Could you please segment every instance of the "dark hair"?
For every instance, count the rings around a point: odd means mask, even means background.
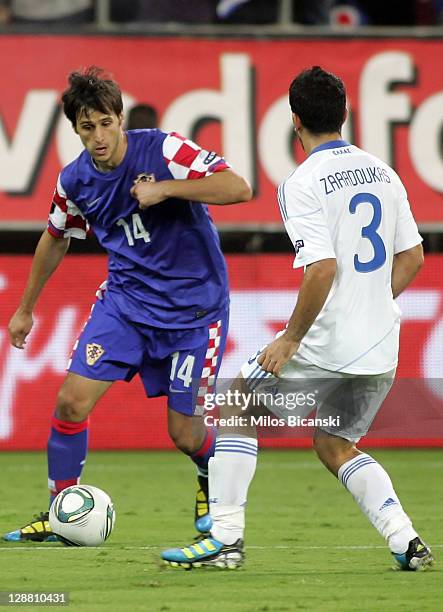
[[[289,100],[292,112],[299,116],[302,125],[312,133],[316,135],[326,133],[340,132],[345,119],[346,107],[346,91],[343,81],[332,73],[325,71],[319,66],[313,66],[312,68],[303,70],[292,82],[289,89]]]
[[[121,114],[123,107],[121,92],[119,85],[102,69],[95,66],[91,66],[81,71],[75,71],[69,74],[68,80],[69,86],[62,94],[63,109],[66,116],[75,128],[77,118],[82,112],[97,111],[104,113],[109,113],[114,112],[117,116]]]
[[[126,126],[128,130],[137,129],[150,129],[158,127],[158,118],[156,109],[150,105],[144,104],[139,104],[132,107],[127,114]]]

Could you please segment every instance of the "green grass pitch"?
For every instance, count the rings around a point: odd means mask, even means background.
[[[159,452],[90,453],[82,482],[101,487],[112,495],[117,511],[116,528],[109,541],[99,549],[69,548],[56,544],[12,544],[0,541],[0,591],[67,591],[71,595],[68,609],[83,611],[156,611],[185,612],[197,610],[214,611],[269,612],[301,610],[326,611],[436,611],[442,609],[443,581],[443,521],[443,450],[385,450],[372,453],[389,471],[404,505],[422,536],[433,548],[437,563],[430,571],[416,573],[394,572],[388,549],[343,488],[319,463],[311,451],[261,451],[255,479],[251,487],[247,518],[247,562],[243,569],[236,571],[161,569],[157,563],[158,553],[164,547],[188,544],[193,538],[192,513],[195,488],[193,465],[179,453]],[[2,533],[20,525],[47,504],[45,455],[38,453],[1,453],[0,458],[0,529]],[[51,609],[39,605],[38,610]]]

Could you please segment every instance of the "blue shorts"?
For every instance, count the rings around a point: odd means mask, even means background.
[[[229,317],[228,308],[220,312],[213,323],[198,328],[173,330],[158,328],[131,322],[125,319],[106,296],[96,302],[92,309],[90,317],[74,346],[67,370],[93,380],[110,381],[121,380],[130,381],[138,372],[148,397],[167,396],[169,408],[186,415],[198,415],[203,413],[202,399],[206,393],[214,393],[214,388],[226,343]]]

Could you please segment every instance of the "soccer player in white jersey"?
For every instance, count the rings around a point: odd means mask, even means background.
[[[321,461],[345,486],[373,525],[385,539],[401,570],[416,570],[431,564],[433,559],[429,548],[419,537],[402,507],[388,474],[375,459],[357,449],[356,444],[367,432],[393,382],[398,358],[400,311],[394,300],[411,282],[423,263],[422,242],[401,181],[392,168],[372,155],[344,141],[340,131],[346,118],[346,94],[344,85],[338,77],[316,66],[299,74],[290,86],[289,98],[295,130],[308,158],[278,188],[278,201],[285,226],[296,251],[294,267],[305,267],[305,273],[294,310],[285,329],[277,335],[276,339],[246,362],[231,390],[246,394],[257,393],[269,411],[288,420],[289,414],[307,416],[313,405],[305,405],[291,411],[272,400],[276,395],[317,390],[317,418],[331,419],[331,425],[315,429],[314,448]],[[254,420],[237,420],[239,426],[219,428],[215,454],[209,464],[210,508],[213,524],[210,537],[188,547],[165,550],[162,554],[163,561],[175,567],[239,567],[244,559],[243,540],[247,491],[256,469],[257,443]],[[245,401],[221,409],[221,417],[245,415]]]

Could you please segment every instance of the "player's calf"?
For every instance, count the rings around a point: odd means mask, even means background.
[[[319,459],[324,465],[333,475],[337,476],[339,470],[342,465],[360,454],[354,443],[338,436],[333,435],[316,428],[313,439],[313,447]]]
[[[216,435],[216,428],[207,428],[202,417],[190,416],[182,414],[170,409],[168,413],[168,427],[170,436],[177,448],[189,456],[197,467],[198,476],[198,485],[196,494],[194,516],[194,526],[199,533],[207,535],[212,527],[212,521],[209,512],[208,471],[208,461],[214,454]]]
[[[360,508],[387,543],[391,552],[399,565],[400,569],[414,571],[423,568],[432,564],[433,558],[430,550],[419,537],[412,524],[411,520],[404,510],[393,486],[391,479],[385,470],[372,456],[365,453],[359,453],[339,467],[338,478],[345,487],[349,491]]]

